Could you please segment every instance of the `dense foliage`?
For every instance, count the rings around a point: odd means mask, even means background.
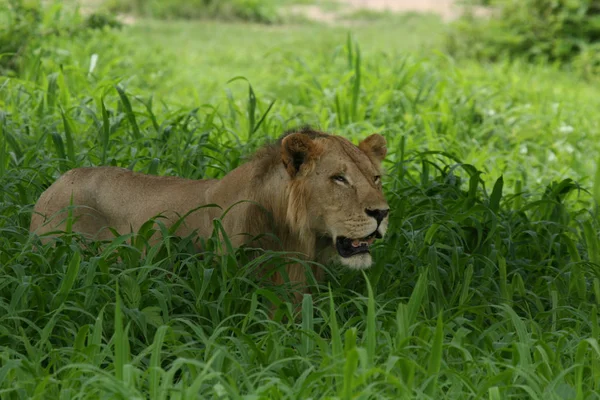
[[[106,0],[105,4],[108,9],[115,12],[129,13],[141,16],[163,19],[208,19],[239,20],[263,23],[273,23],[279,21],[279,14],[276,6],[277,2],[272,0]]]
[[[578,78],[542,65],[500,63],[489,66],[393,47],[387,40],[421,31],[429,38],[436,25],[356,27],[357,41],[340,29],[310,25],[280,30],[258,25],[161,23],[155,22],[121,30],[89,30],[85,35],[44,37],[42,51],[28,47],[14,76],[0,76],[0,399],[45,398],[241,398],[248,399],[309,398],[472,399],[489,398],[598,399],[600,391],[600,323],[600,243],[596,199],[600,198],[600,177],[596,172],[596,155],[600,149],[597,87],[579,82]],[[262,144],[277,137],[285,129],[306,123],[356,140],[376,130],[390,141],[384,189],[392,209],[389,233],[374,249],[375,266],[364,273],[326,265],[327,279],[295,310],[282,289],[262,284],[252,272],[261,262],[284,265],[282,254],[265,253],[253,261],[241,250],[223,256],[218,235],[208,239],[205,252],[196,255],[188,238],[175,238],[165,229],[153,233],[164,239],[156,247],[147,246],[150,230],[85,246],[72,231],[45,245],[27,231],[32,208],[39,194],[64,171],[77,166],[116,165],[142,172],[193,178],[220,177],[240,164]]]
[[[74,7],[64,7],[60,4],[44,6],[40,0],[7,0],[0,3],[0,74],[14,74],[19,72],[23,64],[23,57],[41,57],[47,50],[45,46],[56,38],[63,38],[81,36],[86,37],[89,30],[108,28],[118,28],[122,25],[113,15],[96,12],[91,13],[85,17],[81,17]]]
[[[492,2],[493,11],[488,18],[476,18],[468,16],[457,22],[449,38],[448,45],[450,51],[455,54],[472,56],[487,60],[499,60],[505,57],[513,58],[518,57],[534,60],[565,62],[575,61],[579,68],[590,74],[600,71],[600,2],[593,0],[497,0]]]

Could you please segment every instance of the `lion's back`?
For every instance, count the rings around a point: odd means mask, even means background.
[[[110,238],[109,226],[125,233],[132,229],[137,230],[144,222],[160,213],[184,214],[197,203],[198,199],[194,195],[200,186],[209,188],[213,181],[197,181],[181,178],[149,175],[133,172],[127,169],[115,167],[83,167],[68,171],[44,191],[35,205],[30,227],[30,231],[41,234],[53,231],[64,231],[69,206],[73,204],[72,213],[74,221],[73,230],[97,238]]]

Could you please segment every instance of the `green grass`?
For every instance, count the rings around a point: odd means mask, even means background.
[[[584,83],[567,73],[545,65],[456,63],[435,49],[444,28],[429,19],[410,19],[410,24],[356,25],[353,41],[344,29],[315,25],[274,27],[210,23],[162,23],[145,21],[122,32],[97,32],[74,38],[47,38],[40,50],[26,59],[21,76],[0,80],[0,399],[39,398],[275,398],[590,399],[600,398],[600,359],[598,309],[600,298],[600,243],[594,193],[600,192],[597,176],[599,105],[597,84]],[[198,178],[223,176],[268,139],[304,122],[356,140],[375,130],[384,134],[390,143],[385,188],[392,211],[389,234],[374,250],[375,266],[364,274],[328,266],[327,280],[314,288],[296,311],[280,289],[261,286],[252,271],[261,263],[283,264],[282,254],[267,253],[254,260],[242,251],[220,256],[218,237],[208,238],[206,253],[195,255],[189,238],[173,238],[166,229],[155,233],[165,239],[151,249],[146,240],[151,231],[117,238],[108,245],[80,246],[75,233],[64,234],[54,246],[42,244],[27,232],[32,206],[41,192],[62,172],[79,165],[118,165],[144,172]],[[248,78],[256,99],[252,102],[246,80],[228,81],[238,75]],[[97,66],[90,72],[90,55],[98,54]],[[269,319],[272,302],[279,306]]]

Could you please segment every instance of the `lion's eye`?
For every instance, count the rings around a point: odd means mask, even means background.
[[[335,175],[331,177],[332,180],[337,181],[343,183],[348,183],[347,179],[343,176],[341,175]]]
[[[375,176],[374,179],[374,183],[378,184],[378,182],[379,184],[381,180],[381,176],[377,175],[379,176]]]

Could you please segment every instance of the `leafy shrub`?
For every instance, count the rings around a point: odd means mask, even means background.
[[[39,49],[47,49],[52,46],[52,37],[74,37],[92,29],[97,29],[105,27],[119,27],[120,23],[112,16],[100,13],[91,14],[83,21],[77,9],[65,7],[59,2],[54,2],[45,3],[38,0],[9,0],[0,2],[0,75],[19,73],[25,63],[23,59],[34,53],[39,54]]]
[[[239,20],[264,23],[276,23],[279,19],[275,1],[271,0],[108,0],[105,4],[110,11],[136,14],[141,16],[162,19],[208,19]]]
[[[571,61],[580,56],[587,45],[600,42],[600,2],[593,0],[497,0],[491,2],[496,8],[489,19],[477,19],[468,15],[456,22],[448,37],[448,48],[454,55],[465,55],[487,60],[496,60],[503,57],[523,57],[527,59],[564,62]]]
[[[108,13],[102,12],[96,12],[87,16],[85,24],[88,28],[93,29],[102,29],[106,27],[111,28],[115,28],[119,29],[122,27],[122,23],[116,19],[114,15]]]
[[[39,2],[26,2],[22,0],[8,0],[10,1],[0,3],[0,74],[6,73],[9,70],[17,69],[19,57],[26,49],[31,40],[39,34],[39,27],[41,22],[42,16],[41,10]]]
[[[573,63],[576,70],[583,74],[584,77],[588,77],[596,76],[600,75],[600,43],[596,43],[583,47],[579,55],[575,59]]]

